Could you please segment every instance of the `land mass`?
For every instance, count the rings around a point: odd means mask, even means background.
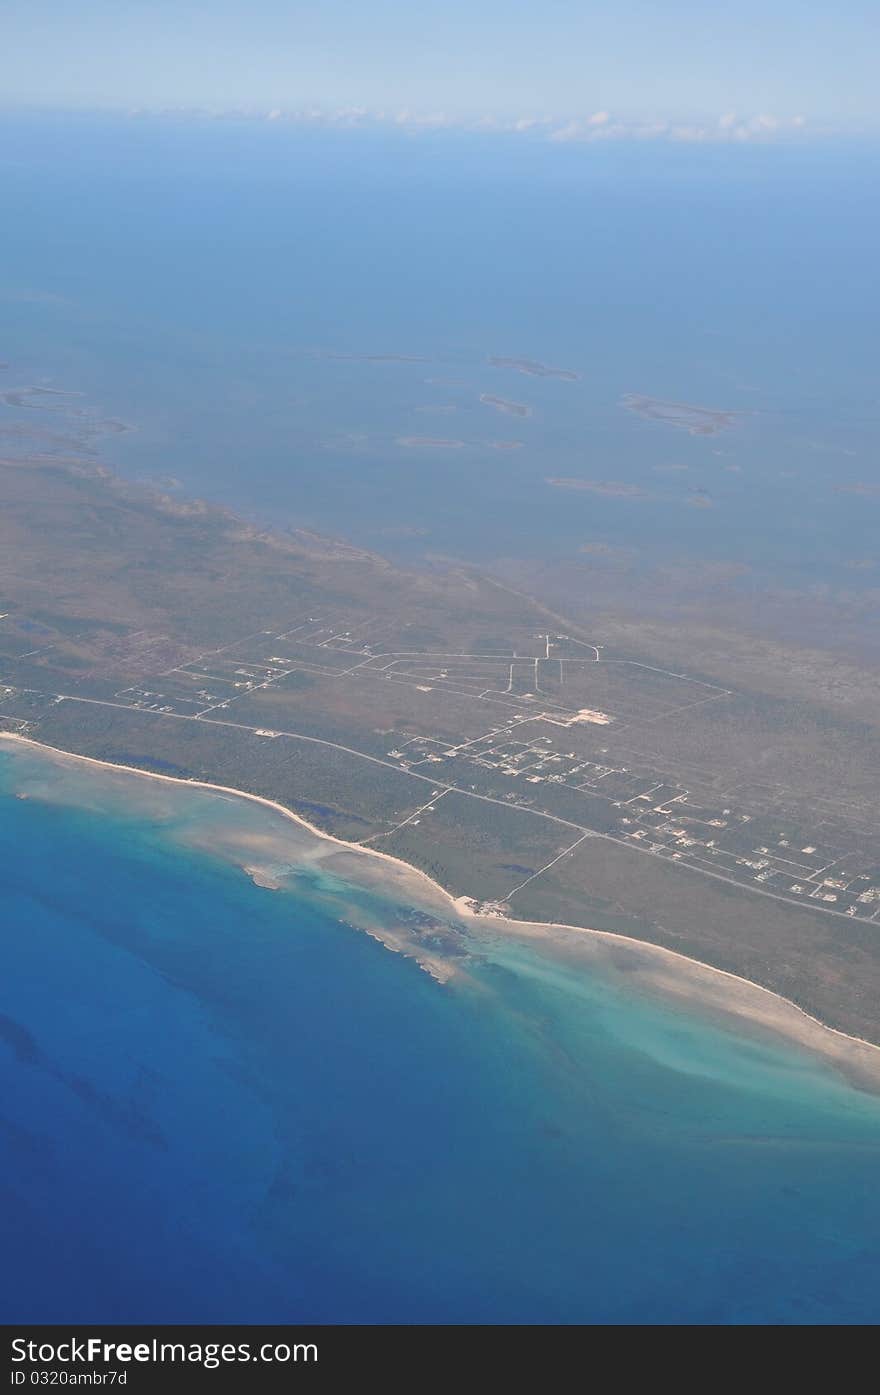
[[[316,356],[339,361],[348,361],[374,363],[390,363],[423,364],[431,361],[427,357],[395,353],[372,353],[368,354],[348,353],[325,353]]]
[[[618,481],[595,480],[573,477],[549,477],[546,483],[553,487],[567,490],[589,492],[609,497],[617,497],[634,499],[647,497],[646,491],[634,484]]]
[[[497,919],[572,925],[643,940],[771,989],[818,1019],[854,1036],[880,1042],[880,848],[876,832],[880,761],[880,718],[850,716],[812,694],[775,699],[695,643],[690,666],[635,647],[633,630],[609,619],[592,635],[490,577],[460,565],[408,573],[367,550],[305,530],[274,532],[247,524],[230,512],[127,484],[96,462],[22,450],[0,462],[0,728],[64,750],[147,771],[214,783],[277,801],[337,837],[388,853],[432,877],[454,897]]]
[[[430,448],[461,449],[467,444],[463,440],[452,438],[440,438],[416,435],[412,436],[398,437],[396,443],[400,446],[407,448]]]
[[[443,887],[396,856],[337,838],[281,803],[229,787],[163,774],[65,752],[19,735],[0,732],[0,748],[35,750],[50,761],[91,767],[142,779],[185,786],[253,802],[307,830],[317,841],[318,857],[291,844],[283,829],[252,833],[239,828],[210,829],[203,834],[212,850],[235,860],[259,887],[280,891],[286,883],[276,869],[322,861],[322,845],[329,844],[329,872],[345,881],[370,884],[369,859],[377,860],[383,899],[399,894],[405,914],[399,924],[387,912],[378,920],[360,908],[356,925],[392,951],[407,954],[441,984],[466,971],[471,954],[480,952],[481,937],[501,931],[525,941],[537,941],[574,965],[593,967],[626,983],[693,1006],[751,1033],[754,1029],[795,1042],[835,1066],[855,1084],[876,1091],[880,1085],[880,1047],[827,1026],[787,1000],[736,975],[713,969],[677,952],[614,933],[580,926],[523,921],[481,912],[479,904],[466,897],[453,898]],[[43,785],[39,797],[53,799],[52,787]],[[18,791],[17,798],[29,799],[27,791]]]
[[[537,361],[525,358],[504,357],[490,356],[488,362],[492,367],[509,368],[524,375],[547,378],[556,378],[567,381],[577,381],[581,375],[571,370],[554,368]]]
[[[688,431],[692,435],[714,435],[733,426],[737,420],[739,413],[628,393],[622,400],[623,407],[641,417]]]
[[[496,395],[483,393],[480,397],[480,402],[500,412],[521,417],[529,417],[532,413],[531,407]]]

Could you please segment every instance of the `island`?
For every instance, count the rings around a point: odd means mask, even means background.
[[[568,490],[589,492],[607,497],[634,499],[649,498],[646,491],[634,484],[620,481],[594,480],[575,477],[548,477],[546,483],[555,488]]]
[[[415,435],[396,438],[396,445],[407,448],[425,448],[462,449],[466,444],[463,440],[452,438],[441,438]]]
[[[524,404],[491,394],[480,394],[480,402],[500,412],[521,417],[527,417],[532,415],[532,408]]]
[[[725,411],[635,394],[626,394],[621,401],[625,409],[648,420],[655,421],[686,431],[692,435],[712,436],[732,427],[741,414],[733,411]]]
[[[571,370],[554,368],[534,360],[526,358],[504,357],[490,356],[488,362],[492,367],[508,368],[528,376],[547,378],[555,378],[567,381],[578,381],[581,375]]]

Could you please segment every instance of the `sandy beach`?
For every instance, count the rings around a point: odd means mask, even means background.
[[[817,1056],[858,1086],[880,1091],[880,1047],[821,1022],[781,995],[733,973],[712,967],[672,950],[617,933],[564,924],[522,921],[504,915],[480,915],[470,897],[454,897],[426,874],[394,855],[338,838],[326,832],[278,801],[215,783],[161,774],[66,751],[14,733],[0,733],[0,741],[14,747],[29,747],[55,761],[142,777],[153,782],[207,791],[260,805],[294,824],[339,853],[384,872],[383,885],[392,882],[395,893],[437,913],[447,912],[464,927],[490,936],[509,935],[521,941],[542,946],[579,967],[612,973],[634,990],[658,995],[711,1016],[725,1025],[783,1040]],[[364,930],[393,951],[410,955],[441,984],[463,971],[454,961],[424,950],[401,933],[378,926],[361,925]],[[283,884],[256,861],[244,861],[239,854],[238,863],[257,885],[274,891]]]

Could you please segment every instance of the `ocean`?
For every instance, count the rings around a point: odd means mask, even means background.
[[[319,130],[255,121],[81,115],[5,115],[0,188],[4,251],[0,274],[6,386],[41,384],[84,393],[78,406],[135,428],[101,442],[102,459],[131,477],[214,500],[274,526],[309,526],[411,562],[450,557],[532,577],[578,568],[571,603],[613,581],[612,596],[633,595],[640,575],[702,604],[709,583],[735,605],[758,605],[764,587],[791,601],[789,633],[814,636],[797,607],[820,598],[854,606],[876,582],[874,328],[880,308],[874,266],[880,203],[860,142],[818,139],[740,146],[671,146],[659,141],[566,147],[523,136]],[[725,429],[703,436],[626,410],[628,393],[733,413]],[[572,381],[490,365],[490,357],[530,359],[580,375]],[[3,414],[17,426],[52,426],[45,401]],[[483,395],[521,404],[529,416],[497,410]]]
[[[857,140],[745,147],[560,146],[508,136],[292,129],[280,123],[6,113],[1,117],[0,436],[3,452],[82,457],[175,495],[204,497],[276,527],[310,526],[418,566],[463,558],[515,581],[544,579],[554,604],[685,602],[785,600],[792,640],[812,634],[814,600],[866,616],[876,579],[876,254],[880,201]],[[877,1322],[880,1102],[808,1054],[502,934],[473,929],[463,971],[442,984],[365,932],[404,927],[424,912],[361,858],[326,864],[320,843],[243,800],[76,767],[0,743],[0,854],[3,872],[0,996],[2,1251],[0,1306],[6,1321]],[[732,413],[723,430],[701,436],[625,409],[627,393]],[[489,358],[531,359],[579,376],[542,378]],[[519,403],[529,414],[499,410],[481,396]],[[255,858],[268,889],[241,870]]]
[[[807,1052],[718,1022],[501,934],[474,932],[461,972],[444,985],[358,928],[418,914],[376,877],[377,860],[347,855],[345,876],[321,858],[330,845],[261,806],[212,792],[99,770],[0,743],[0,855],[3,871],[0,995],[0,1184],[2,1188],[0,1308],[6,1322],[463,1322],[856,1323],[880,1318],[880,1097],[855,1087]],[[269,858],[277,890],[258,885],[241,867]]]

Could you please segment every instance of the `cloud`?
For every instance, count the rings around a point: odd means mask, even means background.
[[[686,142],[690,143],[708,140],[710,133],[710,128],[690,125],[679,125],[671,128],[669,134],[671,139],[678,142]]]
[[[569,120],[551,130],[547,139],[554,143],[565,144],[615,140],[663,140],[685,144],[757,140],[802,130],[805,124],[802,117],[785,121],[764,112],[747,119],[741,119],[733,112],[724,113],[717,119],[708,122],[672,123],[662,120],[629,122],[611,119],[610,113],[602,110],[587,118]]]
[[[583,139],[582,128],[578,122],[572,121],[563,126],[553,131],[548,138],[551,142],[558,143],[565,143],[578,140]]]
[[[441,111],[424,111],[407,107],[395,109],[354,106],[328,108],[311,105],[299,108],[268,107],[247,109],[193,108],[172,107],[128,110],[129,117],[140,119],[163,117],[222,120],[256,119],[273,123],[346,128],[392,128],[415,133],[442,129],[489,133],[528,140],[546,140],[557,145],[617,141],[667,141],[675,143],[735,142],[790,138],[802,134],[807,126],[803,116],[781,117],[765,112],[744,117],[731,110],[704,120],[671,122],[660,118],[631,120],[616,118],[604,108],[582,116],[502,116],[490,113],[464,116]]]

